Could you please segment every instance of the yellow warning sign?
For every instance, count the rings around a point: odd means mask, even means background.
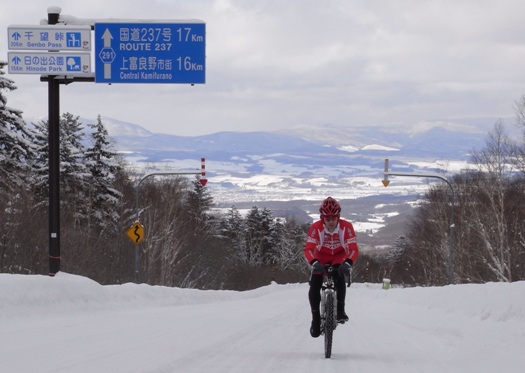
[[[143,240],[144,236],[144,228],[139,222],[135,222],[126,232],[126,234],[130,239],[130,240],[136,244],[138,244]]]

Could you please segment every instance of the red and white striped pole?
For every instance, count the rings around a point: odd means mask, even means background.
[[[203,156],[201,159],[201,176],[199,180],[200,182],[203,187],[206,186],[207,182],[205,168],[205,159]]]

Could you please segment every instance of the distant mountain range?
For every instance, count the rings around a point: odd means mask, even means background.
[[[283,160],[315,164],[324,163],[331,164],[339,157],[345,161],[358,158],[360,162],[367,159],[390,155],[404,159],[412,158],[416,160],[427,159],[467,160],[470,152],[483,146],[487,133],[482,132],[460,131],[437,127],[411,134],[377,126],[338,128],[331,126],[321,126],[314,128],[302,128],[276,132],[219,132],[212,134],[192,137],[153,133],[138,125],[107,118],[102,118],[109,133],[116,143],[119,150],[135,156],[143,157],[145,162],[157,162],[170,159],[185,159],[194,155],[204,155],[215,160],[230,161],[235,157],[241,161],[254,156],[269,156]]]

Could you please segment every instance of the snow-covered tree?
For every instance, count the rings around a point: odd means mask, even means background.
[[[83,144],[84,133],[82,124],[79,117],[75,117],[70,113],[64,113],[61,118],[60,123],[60,168],[61,192],[66,196],[71,196],[76,195],[75,199],[79,198],[85,204],[86,191],[92,184],[91,174],[88,171],[84,162],[84,156],[85,148]]]
[[[512,139],[508,137],[501,122],[497,122],[489,134],[484,148],[472,152],[472,163],[478,169],[472,169],[453,178],[453,185],[456,192],[455,215],[455,231],[454,262],[455,280],[461,282],[512,281],[522,279],[524,262],[522,232],[525,210],[522,203],[525,193],[525,186],[523,176],[516,167],[516,145]],[[425,196],[425,200],[414,214],[410,224],[407,237],[410,241],[405,257],[410,266],[410,273],[416,284],[436,285],[443,282],[448,255],[446,235],[449,222],[449,208],[446,187],[442,185],[431,188]]]
[[[60,120],[59,142],[60,162],[59,170],[60,176],[60,194],[61,204],[68,206],[67,212],[72,213],[73,222],[80,224],[82,220],[89,217],[90,204],[86,203],[91,195],[93,186],[92,177],[84,162],[84,156],[85,148],[83,144],[84,132],[79,117],[75,117],[70,113],[64,113]],[[34,173],[34,185],[38,198],[38,205],[46,205],[47,201],[49,182],[49,120],[33,123],[35,130],[35,136],[34,141],[37,153],[33,167]]]
[[[385,255],[385,272],[383,277],[392,278],[398,283],[410,282],[409,271],[410,273],[410,261],[405,258],[405,254],[408,250],[410,246],[409,240],[404,236],[402,235],[397,238],[392,246]]]
[[[94,130],[91,134],[92,141],[92,145],[86,149],[84,156],[84,163],[91,175],[92,185],[90,201],[92,205],[91,215],[95,220],[99,226],[105,227],[107,223],[115,224],[119,221],[119,216],[116,208],[122,197],[122,193],[114,188],[114,183],[116,178],[116,174],[122,170],[117,160],[117,153],[112,150],[112,146],[108,138],[108,133],[99,115],[95,124],[91,124],[88,126]]]
[[[485,147],[481,151],[473,153],[472,158],[478,169],[479,174],[484,176],[477,178],[479,184],[477,188],[478,203],[470,218],[475,226],[481,241],[480,249],[484,251],[483,255],[485,264],[498,281],[512,281],[512,265],[514,248],[510,240],[509,229],[512,225],[511,217],[507,213],[510,207],[508,195],[512,177],[516,170],[513,168],[515,144],[507,135],[502,123],[498,122],[489,134]]]
[[[35,206],[40,207],[47,206],[48,202],[49,182],[49,125],[48,121],[42,121],[44,120],[32,123],[34,130],[34,135],[35,157],[32,166],[32,175],[31,182],[35,196]]]
[[[233,206],[227,212],[221,221],[219,231],[224,243],[231,252],[233,257],[239,260],[243,263],[247,263],[248,261],[244,231],[244,221],[238,209]]]
[[[250,264],[255,264],[272,263],[272,234],[273,220],[274,218],[272,212],[266,208],[260,209],[254,205],[246,217],[246,247]]]
[[[0,272],[21,273],[33,273],[41,262],[37,251],[32,244],[40,238],[41,216],[32,212],[32,195],[31,191],[32,183],[32,176],[31,167],[35,158],[35,149],[31,127],[26,125],[22,117],[22,112],[7,106],[7,98],[5,94],[16,89],[14,82],[4,76],[3,68],[8,64],[0,60],[0,215],[4,228],[0,232]]]
[[[413,214],[408,224],[406,237],[412,243],[405,252],[406,261],[410,266],[410,276],[413,280],[413,284],[420,285],[436,285],[448,283],[447,271],[449,250],[448,239],[448,235],[450,223],[450,199],[445,186],[440,185],[430,187],[432,188],[425,194],[424,199]]]
[[[284,270],[294,269],[299,270],[304,270],[307,266],[303,251],[307,235],[307,227],[302,227],[299,225],[292,219],[287,219],[284,223],[280,220],[276,220],[274,234],[279,233],[280,239],[274,241],[276,245],[275,252],[276,264],[279,269]]]
[[[9,92],[16,89],[14,82],[4,76],[3,68],[7,63],[0,60],[0,189],[7,191],[26,187],[29,167],[31,162],[34,157],[33,134],[26,125],[22,117],[22,111],[7,107],[7,99],[3,92]]]
[[[197,224],[200,230],[204,226],[211,224],[212,216],[206,212],[208,212],[213,203],[213,199],[208,189],[203,186],[202,185],[197,177],[192,181],[192,189],[188,191],[187,203],[187,207],[188,213],[193,222]]]

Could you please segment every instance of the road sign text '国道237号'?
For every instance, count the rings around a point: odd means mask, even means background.
[[[201,21],[184,21],[184,23],[95,23],[95,83],[179,83],[194,84],[205,83],[205,23]]]

